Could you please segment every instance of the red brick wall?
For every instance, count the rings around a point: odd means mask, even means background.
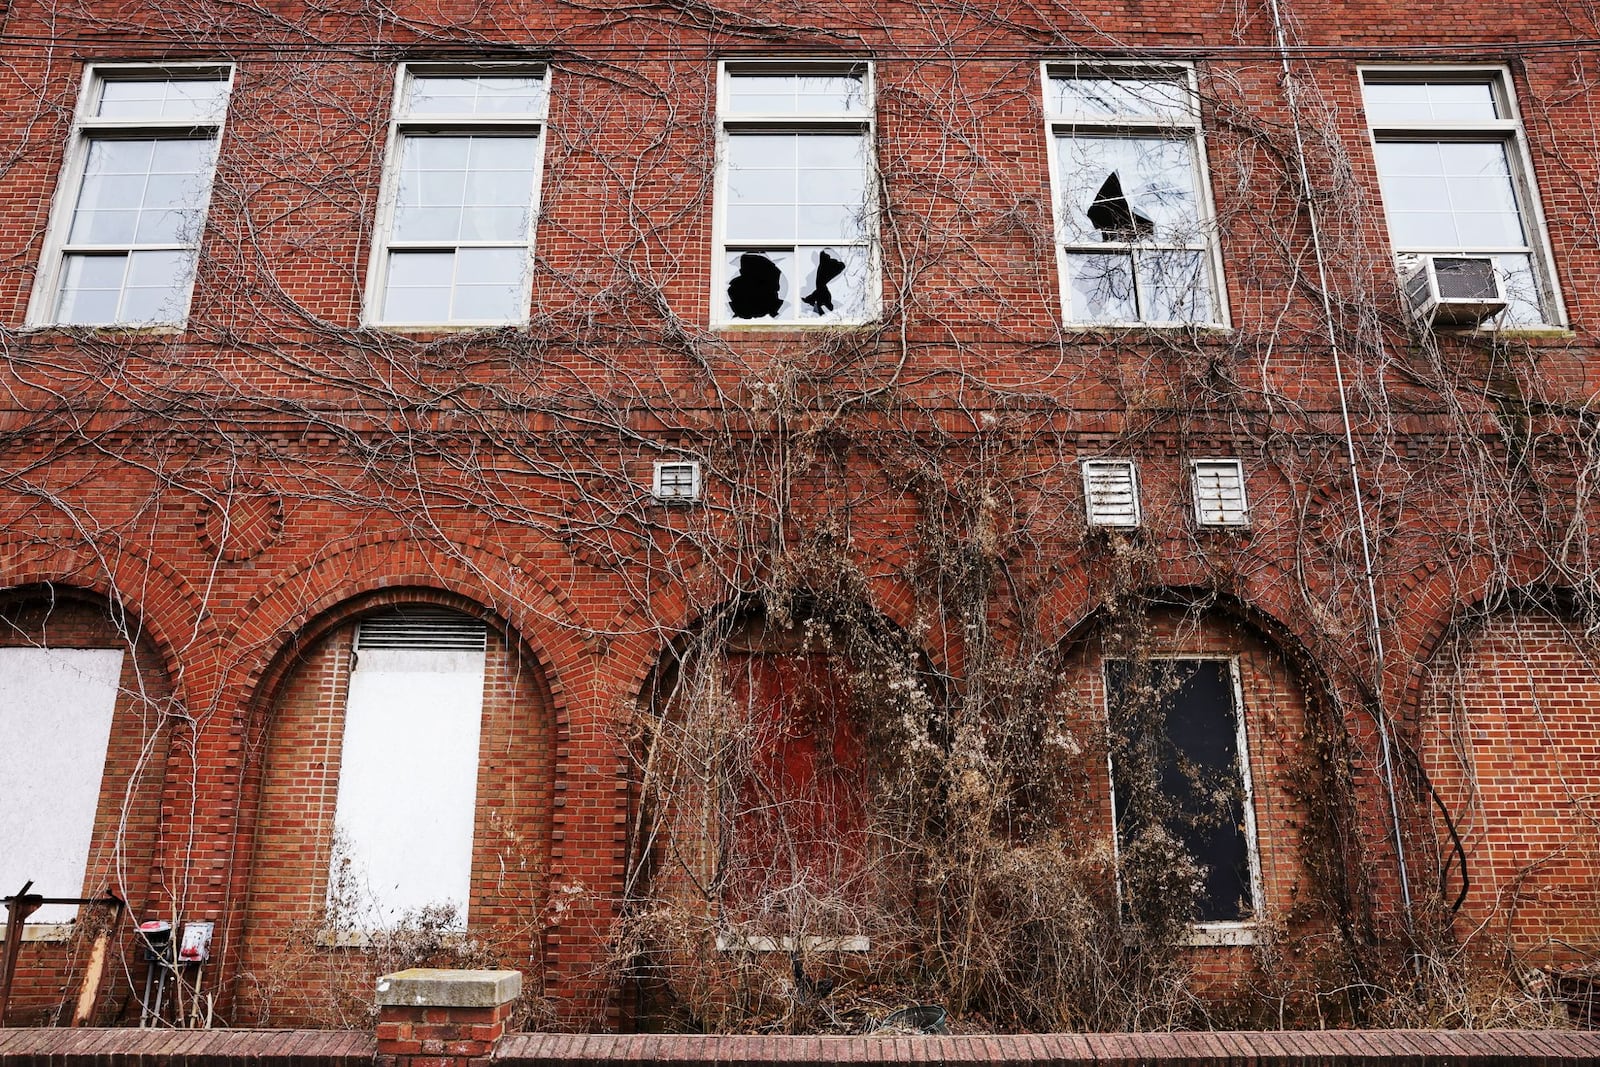
[[[1425,766],[1464,848],[1468,891],[1455,923],[1458,934],[1482,951],[1514,950],[1527,965],[1585,961],[1600,945],[1600,809],[1594,782],[1600,763],[1600,650],[1573,620],[1536,609],[1500,610],[1467,625],[1439,650],[1430,668],[1423,732]],[[1434,810],[1437,847],[1450,876],[1446,895],[1453,900],[1461,888],[1459,868],[1441,812]]]

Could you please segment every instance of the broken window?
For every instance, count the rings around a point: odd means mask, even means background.
[[[1552,277],[1530,205],[1535,198],[1509,85],[1500,71],[1408,71],[1365,71],[1362,83],[1390,236],[1403,274],[1419,259],[1430,255],[1480,255],[1492,260],[1508,307],[1496,320],[1504,326],[1556,322],[1552,287],[1540,280]]]
[[[724,67],[722,249],[713,301],[719,322],[826,323],[865,321],[873,311],[874,250],[870,206],[871,146],[870,74],[867,66],[729,64]]]
[[[1074,68],[1051,68],[1047,82],[1053,136],[1059,245],[1067,321],[1081,324],[1221,323],[1214,230],[1205,195],[1198,113],[1186,71],[1132,71],[1125,77]]]
[[[368,617],[358,627],[347,699],[336,805],[336,828],[329,887],[329,914],[338,926],[357,931],[389,928],[423,909],[453,908],[457,925],[465,925],[469,896],[487,631],[483,622],[440,608],[408,607]]]
[[[230,90],[230,68],[117,68],[92,70],[80,107],[60,197],[71,201],[70,211],[57,213],[37,282],[29,323],[91,326],[180,324],[186,319],[216,158],[216,148]]]
[[[78,897],[83,893],[123,660],[120,649],[0,648],[0,798],[0,895],[15,893],[28,881],[34,882],[33,892],[49,897]],[[75,905],[44,905],[29,917],[33,923],[69,922],[78,912]]]
[[[373,264],[374,289],[368,305],[374,321],[392,325],[505,324],[526,321],[529,311],[531,252],[541,154],[541,131],[547,104],[544,70],[497,69],[461,71],[408,67],[402,72],[384,220]]]
[[[1228,659],[1107,660],[1105,673],[1112,738],[1113,809],[1125,892],[1136,892],[1145,885],[1166,885],[1162,872],[1129,872],[1127,865],[1169,857],[1171,845],[1182,850],[1178,861],[1197,865],[1191,921],[1203,923],[1242,922],[1256,917],[1258,906],[1254,821],[1236,664]],[[1170,902],[1129,901],[1134,910]]]

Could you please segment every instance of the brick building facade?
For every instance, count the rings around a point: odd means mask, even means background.
[[[245,1024],[350,1021],[347,993],[407,952],[523,969],[529,1020],[564,1027],[804,1025],[817,974],[849,993],[937,1000],[986,1027],[1057,1028],[1440,1018],[1451,991],[1472,1004],[1444,1022],[1528,1016],[1542,1001],[1529,972],[1586,966],[1599,943],[1594,572],[1594,210],[1600,34],[1591,11],[1559,4],[1114,6],[457,4],[116,6],[94,0],[13,0],[0,11],[0,221],[0,620],[0,890],[127,900],[96,1015],[135,1019],[144,969],[132,922],[215,923],[208,960],[183,964],[179,1009]],[[63,1019],[80,995],[88,908],[31,924],[20,948],[11,1019]],[[1419,957],[1441,978],[1423,994],[1402,977]]]

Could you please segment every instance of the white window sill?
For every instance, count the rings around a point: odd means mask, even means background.
[[[21,939],[22,943],[39,942],[65,942],[71,938],[76,925],[70,923],[25,923],[22,928]],[[0,943],[4,943],[6,930],[4,923],[0,923]]]
[[[23,331],[32,333],[59,332],[78,334],[165,337],[181,335],[185,331],[186,323],[138,324],[84,324],[38,323],[25,326]]]
[[[784,320],[780,321],[751,321],[742,320],[711,323],[711,330],[734,332],[815,331],[824,330],[855,331],[875,328],[882,324],[876,319],[863,320],[817,321]]]
[[[527,332],[530,323],[526,320],[511,322],[443,323],[403,323],[369,322],[362,324],[362,329],[393,334],[454,334],[476,332],[516,331]]]
[[[1258,930],[1255,922],[1216,922],[1191,924],[1182,941],[1184,945],[1192,947],[1249,946],[1258,944]]]
[[[1076,333],[1146,331],[1168,333],[1181,331],[1206,333],[1222,337],[1230,334],[1234,331],[1231,326],[1213,322],[1144,322],[1140,321],[1113,323],[1067,322],[1062,323],[1062,329]]]
[[[789,936],[776,937],[761,935],[749,935],[718,933],[716,941],[717,950],[723,952],[743,951],[750,952],[779,952],[790,953],[796,951],[796,939]],[[818,952],[867,953],[871,948],[870,938],[862,935],[832,937],[818,936],[804,936],[799,939],[798,950],[807,953]]]

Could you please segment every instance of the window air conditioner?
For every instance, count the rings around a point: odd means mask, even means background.
[[[1493,259],[1486,256],[1460,256],[1424,255],[1406,270],[1403,277],[1403,290],[1413,318],[1422,325],[1475,326],[1505,311],[1507,303]]]

